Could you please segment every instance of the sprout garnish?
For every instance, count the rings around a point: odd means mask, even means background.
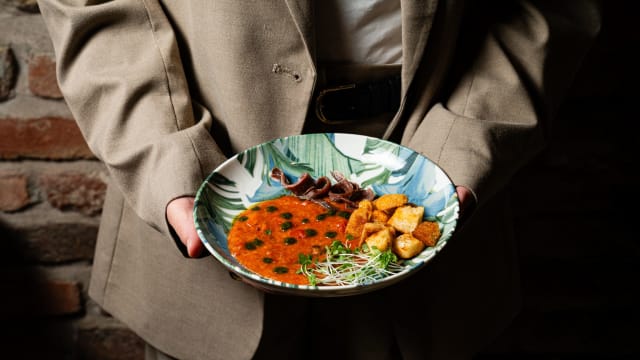
[[[369,284],[391,275],[401,272],[403,268],[395,254],[391,250],[381,251],[374,247],[369,247],[365,244],[360,248],[352,251],[339,241],[334,241],[331,245],[326,247],[326,259],[321,261],[314,261],[311,255],[299,254],[300,268],[297,272],[307,276],[310,286],[323,285],[335,285],[339,286],[352,285],[364,285]]]

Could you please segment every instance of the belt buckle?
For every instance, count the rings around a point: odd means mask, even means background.
[[[349,84],[345,85],[337,86],[321,90],[318,95],[316,99],[315,113],[318,119],[322,122],[329,125],[342,124],[352,122],[356,119],[350,120],[333,120],[327,117],[324,111],[324,106],[323,101],[327,95],[332,93],[351,90],[356,88],[356,84]]]

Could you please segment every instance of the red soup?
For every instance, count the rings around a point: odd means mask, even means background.
[[[236,217],[228,236],[228,244],[231,254],[245,267],[265,277],[293,284],[308,284],[307,277],[296,272],[300,268],[299,254],[312,255],[314,259],[322,257],[326,247],[336,240],[345,242],[345,228],[350,214],[343,206],[334,204],[331,210],[311,201],[302,200],[294,196],[284,196],[279,198],[262,202],[244,211]]]

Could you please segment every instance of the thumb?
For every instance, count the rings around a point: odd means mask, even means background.
[[[192,257],[196,257],[200,256],[204,248],[204,247],[197,234],[193,219],[193,215],[194,197],[182,197],[172,200],[168,205],[166,211],[167,219],[169,223],[173,228],[180,240],[186,246],[188,256]]]
[[[470,215],[473,211],[476,205],[476,200],[474,195],[471,190],[463,186],[457,186],[456,189],[458,196],[460,204],[460,214],[459,212],[460,223],[463,223]]]

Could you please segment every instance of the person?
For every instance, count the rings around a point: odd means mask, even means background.
[[[501,1],[479,2],[429,0],[349,1],[98,0],[38,0],[39,6],[54,45],[60,88],[91,149],[107,168],[111,179],[102,216],[89,293],[110,314],[123,321],[148,343],[148,358],[211,359],[287,358],[412,359],[468,359],[500,333],[517,313],[520,300],[514,242],[509,230],[508,198],[504,189],[513,174],[544,147],[559,103],[599,27],[598,6],[590,1],[572,2]],[[193,225],[193,195],[208,174],[231,155],[274,138],[317,131],[361,133],[395,141],[425,155],[443,168],[456,185],[466,218],[443,252],[420,272],[397,285],[364,295],[335,298],[306,298],[265,293],[231,277],[220,264],[205,255]],[[319,92],[362,81],[358,89],[375,89],[393,107],[345,109],[338,93],[318,111]],[[389,23],[378,22],[364,10],[340,13],[352,3],[388,7]],[[381,39],[377,26],[399,35],[376,46],[359,41]],[[385,55],[370,62],[358,53],[378,46]],[[335,35],[345,23],[363,31],[353,38],[349,29]],[[376,26],[364,28],[360,20]]]

